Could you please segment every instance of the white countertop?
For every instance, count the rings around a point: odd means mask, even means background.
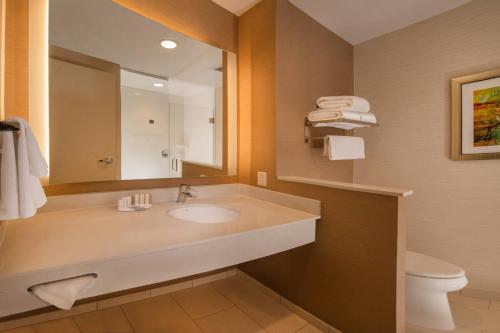
[[[243,195],[232,194],[218,197],[191,200],[186,204],[205,203],[215,204],[238,210],[242,216],[230,223],[202,224],[178,220],[167,215],[168,210],[177,207],[175,202],[156,203],[150,210],[139,212],[117,212],[115,205],[47,212],[39,214],[29,219],[10,223],[0,253],[3,263],[0,269],[0,279],[8,278],[16,274],[51,269],[84,262],[97,261],[158,251],[174,248],[258,230],[276,227],[280,225],[319,218],[319,216]]]

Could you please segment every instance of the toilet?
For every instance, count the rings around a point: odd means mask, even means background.
[[[406,322],[410,324],[428,328],[446,330],[451,330],[455,327],[448,300],[447,293],[460,290],[466,286],[468,282],[465,275],[465,271],[461,268],[445,261],[422,254],[410,251],[406,251]]]

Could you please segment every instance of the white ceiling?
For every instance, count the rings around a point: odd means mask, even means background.
[[[49,42],[54,45],[119,64],[124,68],[164,77],[171,78],[216,87],[222,85],[222,74],[214,69],[222,65],[222,50],[193,39],[134,13],[108,0],[49,0]],[[171,39],[176,41],[178,45],[177,49],[169,50],[160,47],[160,40]]]
[[[424,20],[467,3],[472,0],[289,0],[295,5],[326,27],[352,44],[357,44]],[[240,14],[258,1],[252,0],[212,0],[236,14]]]

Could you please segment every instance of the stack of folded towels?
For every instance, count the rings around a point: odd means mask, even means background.
[[[317,101],[317,109],[314,111],[309,113],[308,118],[314,127],[334,127],[348,130],[361,127],[366,127],[369,125],[352,123],[349,120],[359,121],[376,124],[377,121],[375,115],[370,110],[370,104],[366,99],[355,96],[328,96],[326,97],[320,97]]]

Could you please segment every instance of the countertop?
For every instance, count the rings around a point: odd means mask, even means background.
[[[277,227],[284,224],[317,219],[319,216],[243,195],[230,195],[218,197],[190,200],[187,204],[210,203],[238,210],[242,216],[231,223],[202,224],[179,220],[167,215],[167,211],[178,206],[175,202],[156,203],[151,209],[140,212],[118,212],[115,206],[103,206],[41,213],[32,218],[20,221],[10,222],[0,254],[4,264],[0,268],[0,279],[27,272],[50,269],[80,263],[106,260],[175,248],[262,229]]]

